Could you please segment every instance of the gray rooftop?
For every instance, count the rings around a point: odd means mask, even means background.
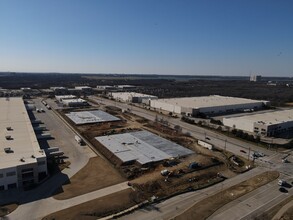
[[[155,100],[152,102],[159,102],[166,103],[178,106],[189,108],[199,108],[210,107],[219,106],[234,105],[243,104],[267,102],[268,101],[256,100],[249,99],[243,98],[231,97],[215,95],[210,95],[212,96],[191,97],[176,98],[162,99]]]
[[[119,158],[123,162],[127,162],[135,160],[141,164],[146,164],[146,163],[159,161],[173,157],[182,156],[188,155],[194,153],[194,152],[175,143],[160,137],[154,134],[147,131],[139,131],[137,132],[132,132],[128,133],[105,136],[96,137],[95,139],[105,146],[105,147]]]
[[[36,159],[45,157],[45,154],[43,150],[41,150],[35,134],[30,120],[27,112],[22,98],[18,97],[12,97],[10,98],[0,98],[0,164],[0,169],[5,168],[12,167],[20,165],[32,163],[36,163]],[[6,153],[3,148],[11,148],[11,153]],[[12,136],[8,141],[6,138],[6,136]],[[12,129],[7,129],[10,127]]]
[[[75,112],[71,112],[65,115],[72,120],[75,124],[79,125],[83,124],[96,123],[104,122],[117,121],[122,120],[105,112],[100,110],[95,110],[93,111],[87,111]]]
[[[225,119],[231,119],[235,120],[248,121],[254,123],[258,123],[270,125],[283,123],[291,121],[293,121],[293,109],[290,109],[286,110],[281,110],[270,112],[261,113],[246,115],[244,116],[228,117]]]

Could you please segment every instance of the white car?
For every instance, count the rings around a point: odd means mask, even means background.
[[[285,185],[286,183],[286,181],[285,180],[281,180],[281,178],[278,182],[278,185],[281,186]]]

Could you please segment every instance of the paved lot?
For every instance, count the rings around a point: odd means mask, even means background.
[[[80,163],[84,161],[88,161],[89,157],[97,156],[86,146],[81,146],[76,142],[74,137],[75,133],[64,124],[59,117],[57,117],[55,113],[51,110],[47,110],[43,104],[42,104],[40,99],[35,99],[35,104],[38,109],[43,108],[45,111],[45,113],[38,113],[34,112],[35,117],[43,122],[46,127],[49,131],[48,131],[54,139],[47,140],[47,142],[50,147],[59,147],[61,151],[63,151],[65,156],[67,156],[69,161],[72,163],[72,166],[75,166],[76,163]]]

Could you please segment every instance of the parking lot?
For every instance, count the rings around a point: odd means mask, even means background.
[[[49,110],[41,103],[41,99],[33,99],[36,108],[44,110],[46,112],[39,112],[33,111],[35,118],[41,121],[47,130],[42,133],[50,133],[52,138],[45,140],[39,140],[41,148],[55,147],[59,147],[60,151],[64,152],[64,158],[70,162],[71,166],[79,166],[79,164],[83,164],[87,162],[90,158],[96,156],[89,147],[85,145],[81,147],[75,140],[75,133],[67,126],[63,122],[53,111],[54,110]]]

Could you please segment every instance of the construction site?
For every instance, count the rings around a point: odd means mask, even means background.
[[[136,196],[138,201],[151,198],[165,198],[180,193],[198,189],[210,186],[247,170],[252,167],[251,162],[243,158],[232,155],[217,148],[217,146],[206,146],[208,143],[203,144],[189,135],[182,132],[179,128],[175,129],[170,127],[162,121],[153,122],[133,114],[129,111],[123,111],[119,108],[114,106],[99,105],[98,108],[78,109],[73,110],[75,115],[79,114],[84,115],[83,111],[93,112],[101,111],[110,120],[100,120],[90,123],[75,123],[69,115],[73,115],[66,109],[58,110],[65,120],[79,132],[81,138],[88,142],[120,173],[123,178],[127,179],[130,186],[137,191]]]

